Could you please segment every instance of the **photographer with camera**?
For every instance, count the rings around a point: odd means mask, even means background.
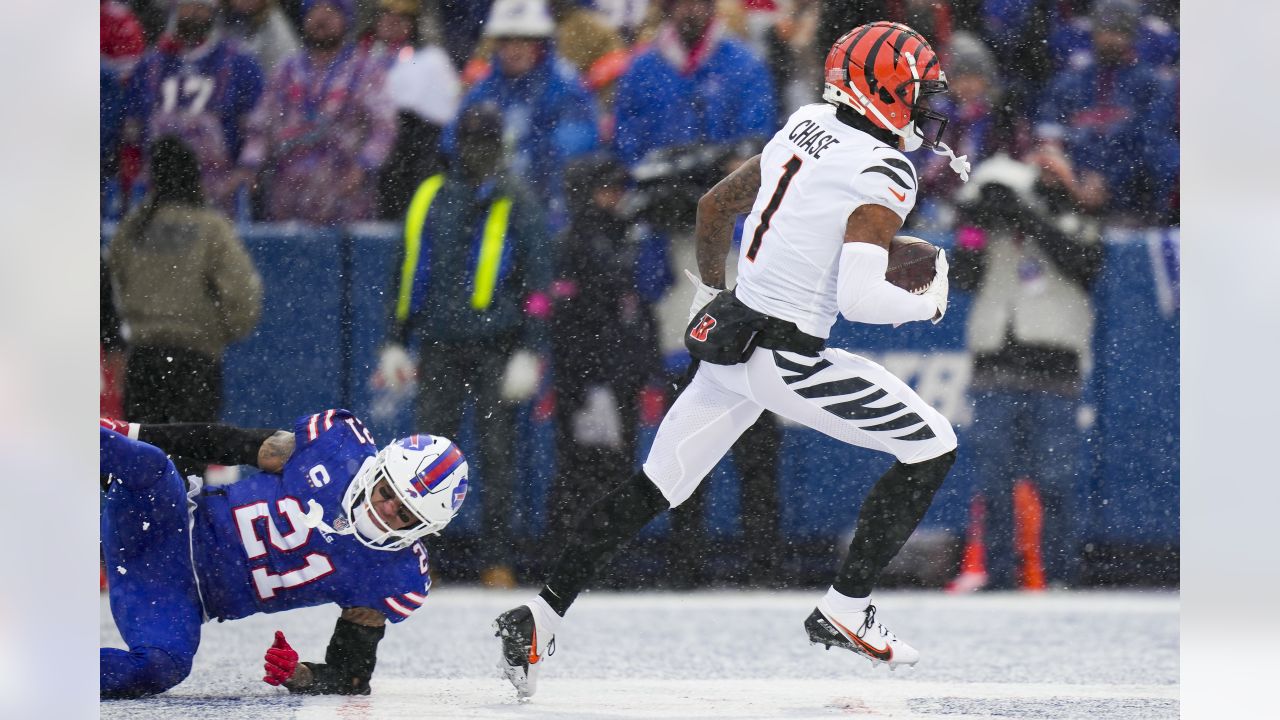
[[[974,423],[969,436],[977,476],[975,491],[985,498],[986,577],[964,578],[963,588],[1008,589],[1032,585],[1025,571],[1019,584],[1014,551],[1014,483],[1018,477],[1029,476],[1042,504],[1042,551],[1045,579],[1050,585],[1073,586],[1079,582],[1080,538],[1084,513],[1079,501],[1081,430],[1078,424],[1082,386],[1090,365],[1094,311],[1090,288],[1104,262],[1099,219],[1077,212],[1077,202],[1064,190],[1045,181],[1039,167],[999,153],[974,168],[971,181],[955,195],[960,220],[951,268],[954,287],[975,292],[965,332],[973,366],[970,388],[974,405]]]

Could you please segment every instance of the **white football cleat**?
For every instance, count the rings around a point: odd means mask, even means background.
[[[536,691],[538,673],[546,657],[554,653],[554,633],[561,619],[541,597],[535,597],[532,601],[504,613],[494,620],[495,636],[501,640],[502,650],[499,668],[516,689],[520,700],[525,700],[531,697]]]
[[[870,603],[864,611],[848,613],[836,613],[824,597],[804,623],[811,643],[824,645],[828,650],[832,646],[841,647],[868,658],[874,663],[886,663],[892,670],[900,665],[915,665],[919,659],[919,652],[892,633],[875,619],[876,607]]]

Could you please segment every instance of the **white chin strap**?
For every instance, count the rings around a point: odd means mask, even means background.
[[[956,156],[950,147],[944,143],[940,142],[931,150],[936,154],[950,157],[949,167],[961,177],[962,181],[967,183],[971,166],[970,162],[967,159],[967,155]]]
[[[901,132],[894,130],[892,131],[902,139],[902,152],[912,152],[918,150],[923,144],[923,137],[915,130],[914,121],[906,126]]]
[[[961,177],[962,181],[967,182],[969,178],[969,173],[971,166],[966,156],[956,156],[950,147],[944,143],[940,142],[930,149],[936,154],[945,156],[950,158],[949,167]],[[917,150],[923,146],[923,138],[916,130],[913,122],[907,125],[902,131],[894,130],[893,132],[903,139],[903,152],[911,152]]]

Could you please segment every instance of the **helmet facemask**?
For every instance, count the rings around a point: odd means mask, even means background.
[[[899,98],[910,107],[910,121],[900,134],[906,151],[911,151],[924,147],[932,150],[942,145],[942,137],[949,121],[947,117],[929,107],[932,97],[947,92],[948,84],[945,78],[938,80],[917,80],[905,82],[895,91]],[[917,86],[913,99],[908,102],[907,93],[913,85]]]
[[[397,441],[382,450],[353,480],[347,491],[343,504],[347,520],[359,542],[373,549],[395,551],[407,548],[425,536],[440,533],[456,514],[467,491],[467,464],[460,451],[446,439],[423,435]],[[410,526],[392,529],[381,516],[373,504],[382,500],[380,488],[388,488],[399,502],[401,514],[413,518]],[[436,476],[428,487],[422,480],[433,471]],[[428,448],[420,449],[409,444],[421,445],[424,441],[424,438]],[[439,452],[429,452],[439,444]]]
[[[355,528],[357,539],[370,548],[386,550],[398,550],[408,546],[430,531],[423,531],[426,523],[403,498],[383,466],[375,464],[370,475],[368,485],[360,491],[347,511],[348,522]],[[379,494],[381,487],[387,487],[399,498],[403,509],[414,517],[415,523],[406,527],[392,529],[383,519],[374,507],[374,503],[382,499]]]
[[[915,57],[907,51],[904,55],[913,79],[902,84],[898,89],[899,97],[905,99],[903,91],[912,85],[917,85],[918,89],[910,105],[911,110],[910,121],[899,135],[904,139],[904,150],[909,152],[924,147],[939,155],[950,157],[950,168],[959,175],[963,182],[967,182],[970,166],[966,156],[957,157],[949,146],[942,142],[941,138],[949,120],[946,117],[928,108],[927,104],[928,98],[947,91],[948,87],[944,72],[939,69],[939,78],[935,80],[920,79]],[[936,129],[931,132],[927,125],[931,123],[936,124]]]

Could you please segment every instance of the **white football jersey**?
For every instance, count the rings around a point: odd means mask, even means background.
[[[900,151],[837,119],[834,106],[822,103],[800,107],[765,147],[760,158],[761,186],[742,233],[736,294],[749,307],[795,324],[802,332],[826,339],[838,313],[837,288],[839,261],[848,216],[864,203],[886,206],[904,219],[914,206],[918,183],[914,167]]]

